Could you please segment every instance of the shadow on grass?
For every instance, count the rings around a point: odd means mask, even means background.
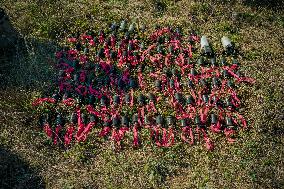
[[[4,90],[8,88],[15,88],[29,90],[29,89],[42,91],[44,89],[49,90],[45,87],[50,86],[54,79],[54,76],[52,58],[57,47],[56,43],[52,42],[53,41],[40,40],[32,38],[19,38],[16,44],[12,47],[7,48],[0,52],[0,58],[1,62],[0,67],[0,89]]]
[[[35,170],[34,170],[25,162],[18,156],[10,151],[2,148],[0,146],[0,188],[11,189],[9,188],[26,189],[31,188],[35,189],[40,188],[45,188],[45,184],[42,178],[36,174]]]
[[[51,41],[31,38],[24,37],[15,29],[4,9],[0,8],[0,89],[5,89],[9,87],[22,88],[26,89],[30,88],[35,89],[46,86],[45,84],[52,78],[51,71],[52,65],[50,65],[53,55],[56,49],[56,43]]]
[[[248,6],[254,8],[266,8],[274,10],[283,10],[284,2],[283,0],[244,0],[240,3],[246,6]],[[233,5],[239,4],[239,1],[235,0],[212,0],[213,2],[218,3],[224,4]]]
[[[245,0],[244,3],[244,5],[252,7],[263,7],[273,9],[283,9],[284,3],[284,1],[282,0]]]

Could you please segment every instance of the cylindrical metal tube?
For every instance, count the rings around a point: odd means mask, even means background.
[[[115,104],[119,104],[120,103],[120,99],[118,95],[114,95],[113,97],[113,101]]]
[[[92,115],[89,115],[89,118],[91,122],[95,122],[96,120],[96,116],[94,114],[90,114]]]
[[[138,102],[141,104],[145,104],[145,98],[143,94],[139,94],[138,98]]]
[[[201,48],[208,47],[209,45],[209,43],[206,37],[207,36],[202,36],[201,39]]]
[[[181,125],[182,127],[186,127],[187,125],[187,120],[185,119],[181,119]]]
[[[196,116],[194,122],[196,125],[200,125],[201,121],[200,122],[200,117],[198,116]]]
[[[194,98],[190,95],[186,97],[186,102],[189,106],[189,104],[192,105],[194,104]]]
[[[163,123],[163,119],[162,115],[158,115],[156,118],[156,124],[158,125],[162,125]]]
[[[227,126],[233,126],[232,118],[230,117],[226,117],[225,120]]]
[[[132,122],[134,123],[138,122],[138,114],[134,114],[132,117]]]
[[[211,114],[211,122],[212,124],[216,124],[217,122],[217,115],[215,114]]]
[[[226,36],[223,36],[221,40],[222,44],[225,49],[229,47],[233,47],[232,46],[231,40]]]
[[[78,123],[77,122],[77,114],[75,112],[71,114],[70,121],[74,124]]]
[[[166,121],[167,119],[167,125],[170,125],[168,126],[173,125],[174,125],[174,120],[173,116],[167,116]]]
[[[118,117],[114,117],[112,120],[112,125],[116,127],[118,127],[120,122],[119,118]]]
[[[122,116],[121,119],[122,125],[127,126],[129,125],[129,120],[127,116]]]

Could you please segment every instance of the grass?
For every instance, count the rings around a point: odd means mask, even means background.
[[[0,160],[4,157],[6,161],[17,158],[15,162],[18,166],[11,167],[12,170],[21,170],[20,174],[15,174],[9,182],[9,187],[24,188],[28,186],[32,188],[42,187],[49,188],[235,188],[281,188],[284,184],[284,140],[283,97],[284,69],[283,42],[284,38],[283,11],[269,0],[265,6],[254,1],[233,1],[208,1],[204,2],[180,0],[172,1],[167,0],[123,1],[114,0],[104,1],[81,1],[73,0],[55,1],[49,0],[45,1],[27,0],[17,1],[5,0],[0,2],[0,7],[4,7],[8,13],[14,26],[23,38],[22,45],[15,49],[9,54],[5,54],[0,57],[1,65],[0,117],[0,149],[6,153],[1,153]],[[139,149],[127,148],[119,153],[113,151],[111,144],[95,139],[89,140],[86,144],[76,145],[72,148],[65,151],[49,144],[37,125],[31,106],[31,99],[46,92],[54,74],[48,60],[53,58],[53,53],[61,42],[63,37],[73,32],[99,28],[114,20],[118,21],[123,18],[133,21],[137,20],[151,28],[157,23],[162,25],[173,24],[180,26],[186,31],[192,28],[196,29],[199,33],[207,35],[216,49],[221,49],[220,38],[224,35],[228,35],[241,49],[242,56],[241,62],[244,73],[255,78],[258,82],[252,86],[240,86],[240,93],[243,104],[241,111],[248,118],[251,129],[240,133],[237,143],[228,145],[223,137],[215,137],[216,149],[212,152],[206,152],[201,145],[189,146],[180,143],[169,149],[160,149],[147,144]],[[23,182],[32,176],[40,180],[41,185],[37,182]],[[4,171],[0,168],[0,175]]]

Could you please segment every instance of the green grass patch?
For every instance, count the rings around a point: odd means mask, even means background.
[[[14,26],[24,38],[22,45],[15,49],[11,56],[0,57],[1,69],[5,69],[5,73],[1,78],[1,84],[3,88],[0,92],[0,148],[9,150],[0,157],[1,162],[8,162],[12,170],[18,173],[11,178],[10,186],[37,188],[38,182],[28,182],[31,177],[40,178],[47,188],[230,188],[281,188],[284,183],[283,143],[284,139],[283,128],[283,71],[283,57],[280,53],[279,39],[284,39],[283,10],[272,11],[268,9],[255,9],[244,4],[234,4],[218,1],[203,2],[154,0],[148,1],[120,1],[116,0],[102,1],[85,1],[81,2],[65,0],[61,1],[19,1],[5,0],[0,2],[0,6],[6,9]],[[209,36],[212,43],[219,43],[221,37],[226,34],[243,49],[244,55],[241,60],[241,65],[247,75],[254,76],[257,82],[254,86],[241,87],[241,99],[244,104],[242,111],[249,120],[250,130],[241,133],[236,144],[229,144],[224,141],[223,136],[216,137],[216,150],[210,153],[204,152],[202,144],[188,146],[179,144],[169,149],[159,149],[146,142],[141,149],[126,148],[121,152],[114,152],[111,142],[104,144],[102,140],[88,140],[86,144],[75,145],[72,149],[64,150],[53,146],[42,133],[37,123],[36,118],[32,115],[31,102],[34,97],[43,95],[45,90],[49,91],[50,79],[54,76],[52,66],[48,60],[53,59],[57,44],[62,42],[62,38],[70,33],[81,32],[89,28],[98,29],[106,26],[110,21],[124,19],[135,20],[137,17],[150,28],[157,24],[170,24],[182,26],[184,30],[197,29],[199,33]],[[239,20],[233,22],[231,9],[239,13]],[[13,166],[13,159],[17,159],[18,166]]]

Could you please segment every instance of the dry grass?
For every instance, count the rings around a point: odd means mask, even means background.
[[[0,93],[0,148],[10,150],[0,153],[6,159],[16,155],[23,160],[14,162],[25,166],[16,166],[11,169],[22,169],[25,175],[37,175],[43,180],[37,179],[29,185],[24,182],[28,179],[17,175],[11,176],[10,187],[24,188],[28,186],[35,188],[40,187],[42,183],[47,188],[281,188],[284,184],[284,127],[283,102],[284,64],[283,46],[284,34],[284,22],[283,11],[271,4],[267,7],[260,5],[256,8],[255,1],[235,1],[231,3],[224,1],[191,1],[183,0],[177,1],[161,0],[129,1],[125,0],[93,1],[80,1],[76,0],[52,1],[21,0],[21,1],[4,0],[0,3],[7,11],[15,27],[24,38],[25,50],[21,48],[16,49],[13,56],[0,58],[3,72],[1,79],[1,85],[3,89]],[[241,86],[240,91],[243,107],[241,111],[248,118],[251,129],[240,133],[237,143],[230,145],[225,142],[224,137],[216,137],[216,149],[212,152],[206,152],[200,144],[193,147],[178,144],[170,149],[160,149],[147,144],[143,147],[135,150],[130,148],[117,153],[112,150],[111,144],[92,139],[85,144],[77,145],[66,151],[54,147],[47,142],[45,137],[37,127],[30,104],[32,98],[43,93],[53,73],[47,61],[48,57],[52,58],[52,53],[56,48],[56,43],[60,44],[61,37],[75,31],[83,31],[89,28],[96,29],[101,27],[111,20],[119,20],[123,18],[138,21],[146,24],[151,29],[156,22],[162,25],[173,24],[181,26],[186,30],[193,28],[197,29],[199,33],[208,35],[216,50],[221,49],[219,40],[224,35],[228,35],[241,48],[242,56],[241,60],[243,71],[248,75],[257,79],[257,83],[253,86]],[[7,169],[0,169],[0,174]],[[46,83],[41,86],[42,80]]]

